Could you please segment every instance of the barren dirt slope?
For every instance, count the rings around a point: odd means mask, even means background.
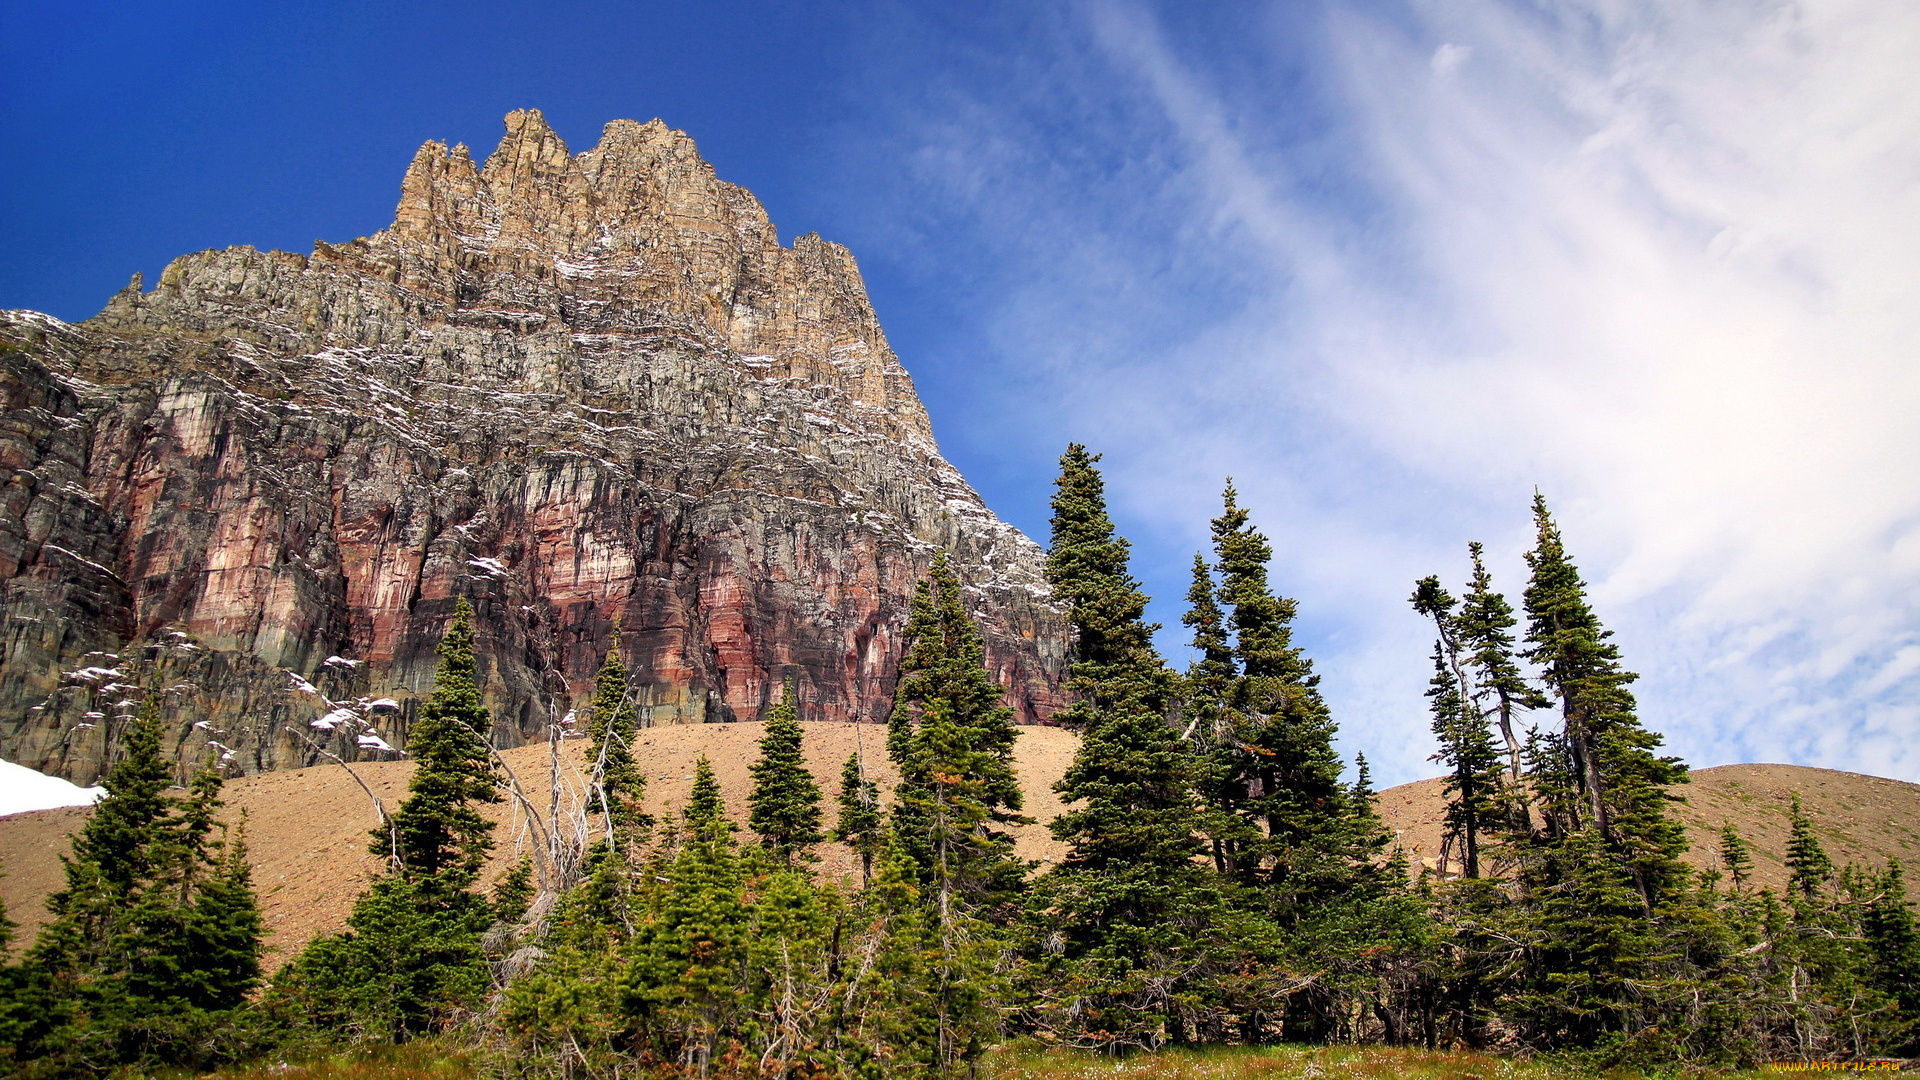
[[[339,765],[246,776],[229,782],[224,790],[231,820],[244,809],[254,875],[269,929],[270,968],[314,935],[343,926],[353,900],[380,863],[368,850],[369,832],[378,822],[370,798]],[[636,756],[649,779],[648,808],[663,821],[685,804],[698,755],[709,756],[733,817],[745,826],[750,773],[763,723],[656,726],[642,731]],[[45,920],[44,897],[64,884],[58,859],[89,812],[82,807],[0,817],[0,893],[26,942]],[[1076,737],[1057,727],[1021,726],[1015,759],[1026,797],[1026,813],[1037,822],[1017,830],[1017,850],[1023,858],[1047,861],[1061,853],[1043,825],[1059,813],[1060,804],[1051,789],[1071,761]],[[835,722],[805,723],[807,763],[823,790],[826,822],[831,823],[842,764],[858,748],[887,799],[897,776],[884,752],[884,726]],[[552,788],[547,747],[530,745],[503,753],[531,803],[546,815]],[[352,768],[391,809],[404,797],[411,762],[359,763]],[[490,811],[506,827],[496,831],[497,846],[487,879],[501,872],[515,856],[524,818],[510,799]],[[857,863],[845,847],[821,844],[822,872],[832,877],[854,873]],[[562,771],[578,772],[584,741],[569,741],[562,746]]]
[[[1878,869],[1895,857],[1910,867],[1920,862],[1920,785],[1855,773],[1787,765],[1741,764],[1693,770],[1691,783],[1674,789],[1685,801],[1675,805],[1675,814],[1687,827],[1692,848],[1687,859],[1696,866],[1718,868],[1718,834],[1723,824],[1732,823],[1753,846],[1757,884],[1780,891],[1787,881],[1783,859],[1789,828],[1787,812],[1791,795],[1797,790],[1827,852],[1837,865],[1853,862]],[[1387,789],[1379,795],[1380,812],[1415,866],[1437,867],[1445,802],[1443,779],[1435,778]],[[1920,898],[1920,874],[1909,878],[1910,889]]]

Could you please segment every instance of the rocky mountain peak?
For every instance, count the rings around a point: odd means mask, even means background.
[[[432,674],[433,645],[461,595],[478,609],[500,744],[536,737],[575,706],[609,648],[622,649],[654,723],[757,717],[789,677],[818,718],[879,719],[887,713],[907,598],[937,549],[947,549],[977,605],[995,667],[1025,719],[1044,719],[1057,701],[1065,635],[1047,596],[1038,546],[998,520],[939,452],[911,379],[885,340],[851,252],[809,233],[785,248],[758,200],[718,177],[687,135],[659,122],[612,121],[594,148],[574,155],[536,109],[509,113],[500,145],[478,166],[465,147],[426,142],[406,169],[393,225],[373,235],[300,254],[237,247],[176,258],[149,292],[137,280],[84,325],[15,312],[0,322],[0,388],[11,425],[0,438],[0,694],[0,755],[88,783],[108,757],[138,681],[165,667],[183,761],[210,750],[245,773],[404,746],[412,706]]]

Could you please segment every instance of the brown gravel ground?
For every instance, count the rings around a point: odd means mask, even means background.
[[[315,935],[343,926],[354,899],[380,864],[368,850],[369,834],[378,820],[370,798],[339,765],[329,765],[237,778],[224,788],[229,821],[245,811],[247,840],[268,930],[269,969]],[[650,781],[647,802],[658,819],[673,820],[688,796],[696,758],[709,756],[733,817],[745,827],[751,765],[765,724],[744,723],[655,727],[642,731],[635,756]],[[46,921],[44,898],[64,883],[59,859],[89,811],[83,807],[0,816],[0,898],[20,927],[16,949]],[[1049,862],[1063,851],[1044,827],[1061,809],[1051,788],[1069,765],[1077,743],[1072,733],[1052,727],[1021,727],[1015,758],[1032,824],[1016,829],[1016,847],[1023,858]],[[822,790],[829,824],[843,762],[858,748],[885,797],[898,777],[884,753],[884,726],[838,722],[805,722],[806,761]],[[546,745],[510,749],[502,755],[543,817],[549,812],[552,764]],[[377,762],[351,766],[391,810],[402,799],[413,767],[410,762]],[[485,875],[488,882],[515,859],[527,832],[511,798],[489,811],[508,827],[496,831],[496,851]],[[857,861],[845,846],[821,844],[821,871],[833,878],[857,873]],[[561,745],[561,771],[577,778],[585,743],[573,740]]]
[[[1827,853],[1838,866],[1851,862],[1878,869],[1896,857],[1906,866],[1920,869],[1920,785],[1849,772],[1774,764],[1737,764],[1694,770],[1691,782],[1673,790],[1683,800],[1673,809],[1687,829],[1692,848],[1686,858],[1697,867],[1719,869],[1719,832],[1724,824],[1732,823],[1754,849],[1756,885],[1782,891],[1788,875],[1783,860],[1789,831],[1788,810],[1791,795],[1797,791]],[[1445,807],[1443,779],[1435,778],[1387,789],[1379,795],[1380,812],[1415,868],[1436,869]],[[1909,893],[1920,900],[1920,872],[1908,875]]]
[[[230,820],[244,810],[254,873],[268,927],[269,968],[316,934],[339,928],[379,861],[366,848],[376,817],[368,796],[339,765],[330,765],[236,779],[225,788]],[[1910,865],[1920,861],[1920,785],[1858,774],[1785,765],[1729,765],[1695,771],[1676,809],[1696,847],[1689,857],[1698,866],[1716,865],[1717,832],[1730,821],[1753,843],[1758,883],[1778,889],[1783,885],[1788,799],[1798,790],[1833,860],[1879,867],[1895,857]],[[648,808],[663,820],[671,820],[686,800],[697,756],[709,756],[733,816],[744,825],[750,766],[765,725],[750,723],[658,727],[642,731],[637,758],[649,776]],[[45,923],[44,898],[63,883],[59,858],[89,811],[66,808],[0,817],[0,897],[21,929],[15,949]],[[1020,856],[1046,864],[1063,853],[1044,828],[1062,809],[1051,788],[1069,765],[1077,743],[1070,731],[1046,727],[1022,727],[1015,760],[1034,822],[1015,832]],[[885,793],[896,778],[883,750],[883,726],[811,721],[805,725],[807,761],[826,797],[829,821],[842,762],[858,748]],[[1442,781],[1431,779],[1388,789],[1379,796],[1380,812],[1415,867],[1435,865],[1441,833]],[[547,814],[552,761],[545,745],[504,752],[529,801]],[[510,799],[491,810],[504,825],[487,875],[489,881],[516,857],[526,836],[525,817]],[[404,796],[410,762],[360,763],[352,767],[391,809]],[[822,873],[837,878],[857,872],[851,851],[831,843],[820,845]],[[561,747],[561,771],[577,775],[584,743],[572,740]]]

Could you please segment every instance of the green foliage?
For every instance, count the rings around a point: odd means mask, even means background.
[[[885,841],[884,822],[880,809],[877,784],[865,778],[861,756],[857,752],[849,756],[843,767],[837,800],[838,816],[832,837],[836,842],[848,845],[862,859],[862,886],[871,883],[873,859],[883,849]]]
[[[1625,867],[1649,912],[1685,884],[1688,876],[1678,857],[1685,848],[1684,830],[1667,815],[1668,787],[1686,781],[1686,767],[1675,758],[1655,756],[1662,737],[1641,725],[1628,685],[1638,677],[1621,666],[1619,651],[1586,600],[1585,587],[1542,497],[1535,493],[1536,546],[1526,557],[1532,575],[1524,597],[1528,621],[1526,658],[1540,667],[1542,683],[1560,708],[1564,727],[1553,749],[1565,755],[1565,764],[1535,778],[1536,789],[1553,776],[1560,789],[1547,795],[1552,815],[1549,828],[1560,835],[1590,827],[1598,830],[1608,850]]]
[[[411,730],[407,750],[416,763],[406,798],[392,817],[392,829],[375,829],[371,851],[383,857],[394,851],[394,865],[357,899],[345,932],[317,937],[275,979],[276,1002],[296,1024],[360,1037],[403,1042],[426,1035],[482,999],[491,985],[480,938],[495,920],[496,908],[473,889],[491,843],[491,825],[474,804],[500,801],[499,782],[485,738],[492,726],[477,685],[472,610],[463,597],[439,650],[440,660],[432,690]],[[505,901],[513,903],[511,883]]]
[[[500,802],[499,782],[487,742],[492,724],[477,682],[471,606],[461,597],[451,624],[438,649],[440,660],[431,691],[409,733],[407,752],[416,764],[407,797],[392,817],[392,841],[387,827],[373,830],[372,852],[387,857],[394,842],[399,873],[421,879],[438,878],[442,887],[460,889],[473,882],[491,846],[491,825],[474,804]]]
[[[1737,891],[1743,888],[1752,874],[1753,866],[1750,847],[1740,833],[1732,824],[1723,824],[1720,834],[1719,856],[1722,864],[1731,881],[1733,889]]]
[[[951,914],[956,903],[978,910],[1011,903],[1024,885],[1025,866],[1012,856],[1012,839],[1003,827],[1022,822],[1022,794],[1011,763],[1016,734],[1010,710],[1001,704],[1002,690],[986,670],[983,644],[960,600],[960,585],[942,552],[916,590],[904,638],[905,647],[889,726],[888,751],[901,769],[891,827],[926,876],[942,912]]]
[[[615,847],[641,842],[653,821],[641,808],[648,782],[634,760],[632,748],[638,729],[638,714],[629,685],[628,675],[620,654],[620,627],[617,619],[613,625],[612,642],[596,679],[587,722],[588,747],[586,757],[596,781],[589,795],[589,812],[605,816],[609,832],[616,838]]]
[[[792,681],[785,683],[780,700],[773,707],[760,745],[760,758],[749,768],[754,781],[749,799],[750,809],[749,824],[773,858],[784,865],[791,865],[796,858],[812,860],[810,848],[826,838],[820,827],[821,790],[804,764],[803,737]]]
[[[1474,700],[1477,690],[1463,661],[1456,601],[1431,575],[1418,582],[1411,601],[1417,612],[1434,620],[1438,634],[1433,653],[1434,673],[1427,692],[1438,751],[1433,757],[1448,767],[1446,786],[1448,801],[1441,861],[1445,873],[1448,854],[1457,850],[1466,877],[1480,877],[1482,836],[1499,825],[1504,789],[1500,759],[1483,715]]]
[[[1803,902],[1812,902],[1832,878],[1834,867],[1814,831],[1811,820],[1805,813],[1800,795],[1796,791],[1791,797],[1789,814],[1790,832],[1784,860],[1790,874],[1790,887]]]
[[[1046,1023],[1074,1041],[1110,1046],[1155,1046],[1181,1030],[1179,1001],[1215,896],[1204,870],[1195,864],[1200,820],[1192,789],[1196,766],[1168,722],[1178,685],[1152,644],[1154,626],[1143,622],[1147,599],[1128,572],[1128,544],[1112,530],[1095,457],[1074,443],[1061,459],[1047,572],[1055,595],[1066,602],[1075,643],[1067,686],[1073,699],[1062,715],[1083,732],[1076,757],[1055,789],[1073,807],[1049,826],[1070,849],[1064,861],[1043,879],[1030,904],[1039,938],[1052,943],[1034,974]]]
[[[184,800],[166,795],[169,770],[161,758],[157,679],[125,737],[125,755],[104,778],[106,794],[72,843],[72,855],[64,859],[66,887],[48,899],[52,920],[39,934],[23,967],[6,970],[0,1028],[13,1061],[46,1075],[95,1074],[117,1067],[158,1064],[197,1065],[217,1060],[232,1047],[219,1033],[231,1024],[259,978],[261,925],[242,833],[217,840],[221,781],[211,769],[198,774]]]

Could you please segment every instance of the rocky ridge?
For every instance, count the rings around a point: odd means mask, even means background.
[[[0,328],[0,756],[86,784],[99,776],[143,687],[159,686],[183,771],[213,755],[235,774],[394,754],[435,667],[434,647],[459,596],[475,604],[495,743],[511,747],[568,722],[616,634],[650,724],[755,719],[789,678],[814,719],[884,719],[909,595],[939,549],[950,553],[986,632],[990,663],[1024,722],[1042,721],[1058,704],[1066,636],[1041,574],[1041,549],[993,515],[939,451],[911,380],[886,342],[850,252],[809,234],[786,248],[754,196],[717,178],[687,136],[660,123],[610,122],[596,148],[573,155],[536,110],[509,114],[500,148],[477,165],[464,147],[428,142],[407,169],[394,225],[369,237],[298,254],[231,247],[177,258],[150,292],[138,278],[86,324],[11,311]]]

